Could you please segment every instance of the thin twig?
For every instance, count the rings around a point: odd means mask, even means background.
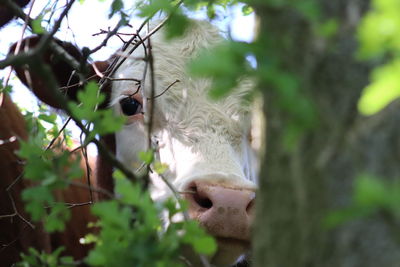
[[[141,80],[134,78],[114,78],[106,76],[104,76],[104,78],[110,81],[134,81],[138,83],[141,83]]]
[[[24,24],[22,30],[20,39],[19,39],[14,51],[14,54],[18,54],[19,51],[24,37],[24,35],[28,25],[28,20],[31,14],[33,7],[35,3],[35,0],[33,0],[31,4],[27,15],[24,21]],[[7,86],[13,70],[13,67],[11,67],[9,72],[7,76],[6,75],[5,86],[4,84],[5,88]]]
[[[48,46],[51,41],[52,41],[53,37],[59,29],[64,18],[68,13],[75,1],[76,0],[70,0],[70,2],[68,2],[66,6],[63,10],[59,17],[55,22],[52,29],[49,33],[43,35],[43,36],[37,46],[36,49],[38,49],[38,51],[44,51]]]
[[[17,216],[19,218],[24,222],[30,227],[35,230],[35,226],[21,215],[18,210],[15,203],[14,199],[11,193],[11,190],[14,185],[23,177],[23,173],[19,174],[14,180],[6,189],[7,194],[11,202],[13,213],[11,214],[2,215],[1,214],[0,219],[13,217]]]
[[[162,174],[158,174],[159,176],[171,191],[173,194],[180,208],[182,209],[180,202],[182,199],[179,193],[175,188]],[[189,215],[188,215],[187,211],[182,211],[185,221],[189,221],[190,219]]]
[[[23,234],[27,226],[26,224],[24,225],[23,225],[21,230],[19,232],[17,237],[8,243],[4,244],[0,244],[1,245],[0,252],[1,252],[5,249],[13,244],[20,239],[20,238]]]
[[[68,124],[71,120],[73,118],[69,117],[68,118],[61,128],[60,129],[57,134],[50,142],[46,148],[45,150],[49,150],[58,138],[60,135],[65,129]]]
[[[91,179],[90,181],[91,173],[91,169],[89,163],[87,151],[87,146],[82,146],[83,139],[80,139],[82,148],[81,150],[84,158],[86,170],[87,183],[90,189],[91,185]],[[93,194],[92,190],[89,189],[89,191],[90,201],[93,202]]]
[[[176,193],[183,194],[196,194],[196,192],[194,191],[180,191]]]
[[[133,45],[133,47],[129,50],[128,55],[132,54],[133,52],[134,51],[161,28],[167,21],[169,18],[169,16],[161,22],[151,31],[143,38],[141,38],[141,40]],[[113,75],[116,71],[125,61],[128,57],[123,57],[113,69],[109,75],[109,76],[113,76]],[[138,35],[139,37],[139,32]]]
[[[8,218],[13,217],[14,217],[18,214],[15,212],[14,212],[10,214],[0,215],[0,219]]]
[[[114,194],[105,189],[93,186],[89,186],[89,185],[78,182],[72,181],[68,181],[68,185],[69,184],[73,186],[82,188],[86,189],[91,190],[94,192],[103,194],[111,199],[115,199],[116,198]]]
[[[157,95],[152,97],[152,99],[155,99],[161,96],[165,93],[174,85],[179,82],[181,81],[177,79],[178,80],[176,80],[167,87],[164,91]]]
[[[87,201],[87,202],[76,203],[62,202],[54,202],[51,204],[61,204],[65,205],[69,209],[77,207],[85,206],[94,204],[95,203],[91,201]],[[50,209],[54,206],[47,206],[43,207],[46,209]]]
[[[103,40],[98,46],[94,48],[89,51],[88,55],[92,54],[96,52],[102,48],[107,45],[108,40],[113,36],[117,34],[120,27],[123,26],[123,20],[121,19],[117,24],[112,31],[108,31],[107,35],[106,36]]]
[[[133,78],[115,78],[104,75],[97,67],[93,62],[92,66],[97,76],[103,79],[105,79],[111,81],[134,81],[140,84],[141,80]]]
[[[151,40],[149,37],[147,46],[148,52],[145,56],[145,57],[149,60],[145,62],[148,63],[150,70],[150,99],[144,97],[145,95],[145,91],[143,88],[143,99],[144,99],[148,100],[146,101],[147,107],[145,111],[148,114],[147,119],[147,134],[148,150],[153,150],[152,144],[151,139],[152,141],[152,130],[153,126],[154,110],[154,101],[153,101],[155,93],[155,77],[153,56],[152,51]],[[148,176],[150,171],[150,166],[148,166],[148,174],[147,172]]]

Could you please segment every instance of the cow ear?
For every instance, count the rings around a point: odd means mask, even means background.
[[[15,17],[13,12],[6,6],[4,4],[0,4],[0,28],[7,24],[10,21]],[[27,5],[30,1],[28,0],[14,0],[15,3],[22,8],[23,7]]]
[[[84,56],[80,50],[72,44],[55,39],[54,41],[60,46],[82,66],[80,70],[75,69],[69,64],[65,58],[59,56],[50,49],[46,50],[42,55],[41,62],[37,62],[37,64],[45,64],[49,66],[57,82],[62,93],[68,97],[68,99],[76,101],[78,91],[82,89],[84,84],[88,80],[93,80],[98,81],[100,77],[96,74],[107,69],[108,65],[107,61],[101,62],[97,62],[92,65],[88,64]],[[30,65],[18,66],[14,68],[18,77],[26,86],[30,88],[39,99],[53,107],[58,108],[62,108],[56,100],[47,86],[45,78],[35,73],[31,63]],[[26,51],[36,46],[40,40],[40,36],[32,36],[24,39],[21,45],[20,51]],[[15,51],[16,43],[10,49],[10,54]],[[81,81],[80,77],[84,77],[86,79]]]

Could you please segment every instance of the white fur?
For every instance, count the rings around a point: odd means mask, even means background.
[[[249,106],[243,105],[242,94],[251,89],[251,82],[243,81],[233,94],[224,99],[217,102],[209,99],[207,93],[211,83],[206,79],[196,79],[189,76],[186,71],[186,65],[188,61],[196,56],[201,49],[206,49],[223,41],[217,29],[206,22],[194,21],[192,27],[184,37],[168,41],[164,39],[162,30],[151,37],[152,52],[154,59],[155,83],[156,96],[176,80],[181,80],[155,101],[154,127],[153,136],[159,143],[159,160],[169,166],[166,176],[178,190],[184,190],[193,180],[206,180],[216,183],[222,183],[228,187],[255,189],[256,178],[254,168],[255,158],[247,139],[251,120]],[[118,158],[134,170],[140,165],[137,157],[137,153],[146,149],[146,131],[142,122],[135,122],[127,126],[116,136]],[[144,58],[144,49],[141,47],[131,54],[116,73],[116,78],[131,78],[142,79],[146,63],[139,58]],[[125,94],[135,92],[137,87],[134,81],[114,81],[112,92],[112,105],[116,113],[120,113],[119,101]],[[148,97],[150,93],[150,78],[148,70],[143,94]]]

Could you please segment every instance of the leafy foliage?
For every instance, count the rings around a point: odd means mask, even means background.
[[[143,151],[139,152],[139,156],[138,154],[140,160],[142,160],[145,164],[150,165],[154,160],[154,151],[152,150],[148,150],[150,151]]]
[[[45,30],[42,25],[43,17],[44,16],[39,16],[39,17],[33,20],[32,22],[32,26],[33,32],[37,34],[41,34],[45,33]]]
[[[364,59],[384,60],[388,63],[375,69],[372,74],[371,80],[371,84],[365,88],[358,105],[360,112],[365,115],[372,115],[378,112],[400,96],[399,62],[400,42],[400,19],[398,15],[398,11],[400,7],[399,1],[393,0],[374,0],[372,3],[372,8],[363,19],[358,31],[358,38],[360,42],[360,48],[358,54],[359,58]]]
[[[53,252],[49,254],[43,253],[45,252],[40,252],[33,248],[28,249],[29,254],[22,253],[21,256],[22,261],[16,264],[17,267],[33,267],[37,266],[58,267],[66,267],[75,266],[74,261],[72,257],[59,255],[63,252],[64,248],[60,247]]]
[[[0,94],[2,93],[6,93],[10,94],[12,91],[12,87],[10,85],[4,86],[3,83],[4,85],[4,80],[2,77],[0,80]]]
[[[385,65],[378,67],[372,72],[372,82],[364,89],[362,97],[360,99],[358,106],[361,113],[367,115],[372,115],[378,112],[384,108],[390,103],[394,100],[400,97],[400,58],[393,60]]]
[[[85,241],[95,243],[95,247],[90,253],[86,261],[92,266],[131,266],[134,262],[135,266],[183,266],[178,257],[183,244],[190,244],[198,254],[212,255],[216,249],[216,242],[210,237],[193,221],[187,222],[171,223],[166,229],[159,215],[166,210],[170,219],[175,215],[183,210],[176,207],[175,202],[170,200],[163,204],[154,205],[149,194],[117,172],[115,178],[117,199],[95,204],[92,211],[100,219],[95,225],[101,228],[100,232],[97,236],[89,235]]]
[[[36,119],[32,116],[28,116],[28,124],[32,130],[28,141],[20,140],[20,148],[18,155],[25,160],[24,177],[32,181],[35,186],[25,189],[22,194],[22,199],[26,202],[25,209],[31,214],[33,221],[39,221],[44,220],[44,224],[45,230],[49,232],[60,231],[64,230],[64,223],[69,219],[70,215],[69,211],[65,205],[58,203],[57,204],[52,191],[67,188],[69,180],[80,177],[83,175],[79,162],[80,162],[80,157],[71,157],[70,151],[64,151],[60,144],[57,144],[58,148],[47,150],[43,149],[48,143],[46,135],[50,133],[50,137],[55,138],[55,136],[51,136],[52,131],[55,135],[58,129],[56,122],[56,115],[52,114],[41,113]],[[53,126],[49,132],[43,125],[44,122],[49,123]]]

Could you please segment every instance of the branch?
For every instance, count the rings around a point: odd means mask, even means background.
[[[177,79],[167,87],[164,91],[159,94],[155,96],[154,95],[152,99],[155,99],[161,96],[166,93],[169,89],[177,83],[181,81]]]
[[[29,9],[28,14],[25,19],[24,22],[20,39],[19,39],[14,51],[14,54],[18,54],[20,50],[21,45],[23,41],[25,32],[27,28],[28,24],[28,20],[32,11],[33,7],[35,3],[35,0],[33,0],[31,4]],[[5,82],[4,86],[7,86],[13,70],[13,68],[11,67],[7,76]]]
[[[94,192],[103,194],[110,198],[111,199],[117,199],[115,195],[112,193],[102,188],[97,187],[93,186],[90,186],[86,184],[78,182],[72,181],[68,181],[68,182],[70,185],[86,189],[90,190]]]
[[[0,219],[9,218],[11,218],[16,216],[18,217],[30,227],[35,230],[35,226],[21,215],[16,207],[14,199],[11,193],[11,190],[14,185],[23,177],[23,173],[21,173],[6,189],[7,194],[10,200],[12,205],[13,213],[4,215],[0,215]]]
[[[54,24],[53,28],[52,29],[49,33],[43,35],[43,38],[41,38],[39,43],[36,49],[38,49],[38,51],[43,52],[44,49],[46,49],[56,33],[59,29],[64,18],[68,13],[72,6],[75,1],[76,0],[70,0],[70,1],[64,9],[60,15],[60,16]]]
[[[91,54],[95,53],[103,47],[107,45],[108,40],[113,36],[117,34],[120,27],[123,26],[123,20],[121,19],[117,24],[113,30],[108,32],[106,36],[103,40],[101,44],[94,48],[89,51],[88,56]]]

